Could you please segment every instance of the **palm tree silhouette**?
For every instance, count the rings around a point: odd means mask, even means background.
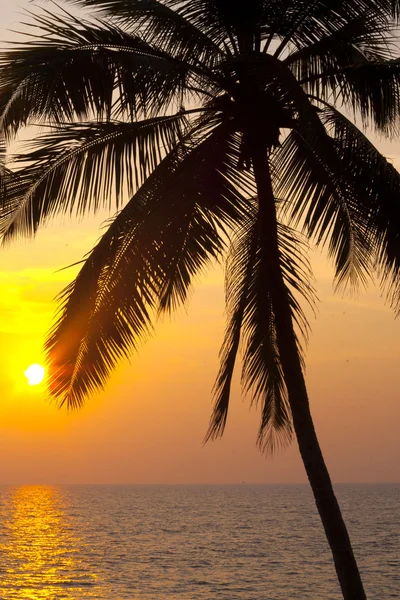
[[[394,0],[159,0],[75,0],[81,6],[97,11],[98,19],[86,21],[66,13],[42,12],[35,22],[40,33],[1,55],[0,99],[2,132],[8,142],[24,125],[41,124],[42,128],[25,152],[13,157],[13,172],[5,172],[0,223],[3,240],[34,233],[47,218],[60,213],[84,213],[114,202],[118,211],[105,233],[84,261],[77,278],[61,293],[59,315],[46,343],[52,373],[50,390],[61,406],[80,407],[88,394],[102,386],[120,358],[128,354],[153,326],[155,318],[185,302],[193,277],[214,261],[227,256],[226,279],[227,326],[215,390],[215,406],[206,439],[222,435],[227,418],[231,381],[240,342],[243,346],[243,385],[261,405],[260,448],[269,451],[289,441],[294,431],[331,550],[345,600],[366,598],[347,532],[314,429],[303,372],[302,341],[309,328],[301,299],[313,304],[313,291],[303,236],[328,249],[335,266],[337,286],[364,284],[371,272],[377,271],[395,309],[399,300],[400,175],[362,133],[368,126],[390,136],[397,132],[400,108],[400,67],[394,43],[400,3]]]

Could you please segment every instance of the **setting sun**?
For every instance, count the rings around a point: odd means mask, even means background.
[[[44,367],[38,364],[32,364],[25,370],[24,374],[28,380],[28,384],[32,386],[40,384],[44,380],[45,371]]]

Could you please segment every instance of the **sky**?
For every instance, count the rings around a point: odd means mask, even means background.
[[[58,269],[81,259],[99,237],[99,227],[106,216],[102,215],[79,222],[73,220],[55,221],[41,230],[35,240],[16,241],[0,251],[0,483],[234,483],[241,482],[292,483],[305,482],[306,478],[295,441],[287,450],[270,459],[261,455],[255,444],[260,415],[240,393],[239,376],[234,381],[230,414],[224,439],[202,446],[212,407],[212,388],[218,368],[218,353],[225,325],[222,270],[216,267],[199,281],[189,303],[172,318],[159,323],[155,336],[115,372],[105,390],[90,398],[79,412],[60,410],[46,397],[44,385],[29,387],[23,373],[29,364],[43,362],[42,345],[55,311],[54,297],[72,278],[76,271]],[[400,324],[374,284],[354,299],[333,294],[331,265],[323,254],[313,250],[312,261],[319,299],[317,315],[311,321],[312,333],[306,356],[306,377],[313,416],[328,467],[335,482],[400,482],[399,450]],[[0,0],[1,39],[11,39],[6,29],[16,29],[19,17],[14,3]],[[373,140],[400,168],[400,141]]]

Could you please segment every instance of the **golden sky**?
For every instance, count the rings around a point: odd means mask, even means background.
[[[234,384],[231,410],[225,435],[222,441],[201,446],[211,410],[211,390],[218,367],[218,352],[224,330],[223,275],[217,268],[200,282],[186,310],[182,309],[172,320],[160,323],[155,337],[115,373],[105,391],[94,396],[79,413],[67,413],[45,400],[44,386],[28,387],[23,372],[29,364],[43,361],[41,347],[55,308],[53,298],[73,276],[74,270],[56,272],[59,268],[81,259],[99,235],[98,228],[104,216],[78,223],[71,220],[50,225],[41,231],[35,241],[22,241],[0,251],[0,483],[92,483],[287,482],[306,481],[295,443],[281,455],[267,459],[258,452],[255,445],[259,416],[257,410],[241,399],[238,379]],[[399,454],[400,323],[373,286],[353,300],[333,294],[331,269],[322,254],[313,253],[313,264],[320,301],[307,354],[307,381],[318,434],[334,481],[400,481]],[[15,27],[11,1],[0,0],[3,28]],[[400,143],[384,144],[377,142],[400,166]],[[2,40],[11,37],[3,31]]]

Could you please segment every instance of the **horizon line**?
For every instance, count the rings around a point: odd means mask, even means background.
[[[0,486],[136,486],[140,487],[151,486],[242,486],[309,486],[309,482],[263,482],[241,481],[227,482],[222,483],[214,482],[0,482]],[[333,483],[333,486],[340,485],[400,485],[400,481],[338,481]]]

